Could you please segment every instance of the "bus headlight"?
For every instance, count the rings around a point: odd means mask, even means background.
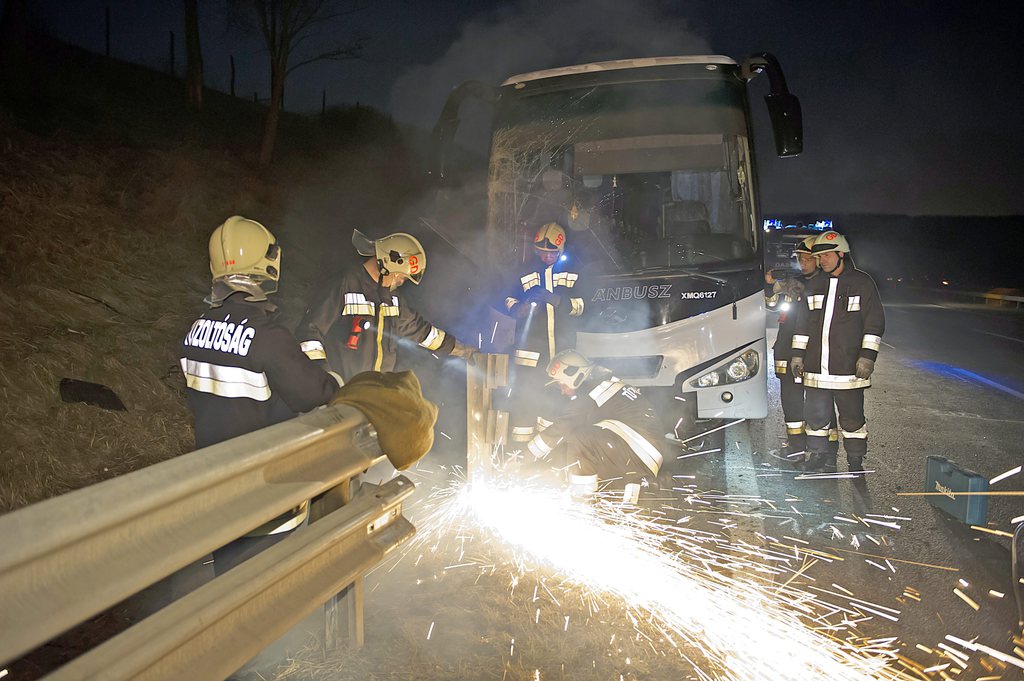
[[[717,385],[721,380],[720,371],[714,371],[702,376],[692,383],[698,387],[711,387]]]
[[[722,384],[738,383],[749,379],[756,375],[759,369],[759,357],[756,350],[750,349],[733,359],[729,363],[690,381],[690,386],[698,388],[704,388],[716,386]]]

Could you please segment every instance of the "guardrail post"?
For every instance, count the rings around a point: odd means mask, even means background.
[[[467,477],[471,479],[476,475],[480,475],[490,468],[491,456],[496,447],[507,443],[508,429],[508,412],[493,409],[493,390],[507,387],[509,382],[508,354],[480,354],[475,365],[467,368]]]
[[[346,632],[349,646],[353,649],[360,649],[364,644],[364,605],[363,578],[359,575],[353,582],[323,604],[323,642],[325,651],[337,651],[346,639]],[[350,503],[354,494],[362,488],[363,493],[378,487],[376,485],[362,484],[357,477],[343,483],[329,490],[312,501],[310,512],[311,523]]]

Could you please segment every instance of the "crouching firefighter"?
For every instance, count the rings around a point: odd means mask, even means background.
[[[557,447],[564,446],[570,487],[574,496],[585,498],[595,496],[603,480],[604,491],[621,490],[621,499],[627,503],[636,503],[641,490],[654,484],[664,461],[664,454],[657,444],[663,442],[656,411],[638,389],[617,379],[609,369],[596,365],[576,350],[565,350],[555,355],[547,366],[547,376],[568,400],[564,410],[552,423],[529,442],[528,449],[537,459],[548,459]]]
[[[824,275],[813,280],[804,293],[806,304],[800,306],[792,341],[792,355],[790,366],[794,375],[802,378],[805,389],[805,410],[807,445],[812,458],[808,463],[809,468],[831,472],[836,470],[836,456],[828,448],[828,431],[836,410],[850,472],[863,470],[863,460],[867,453],[867,433],[864,409],[864,392],[869,386],[885,328],[884,312],[876,287],[871,277],[848,261],[850,250],[846,238],[837,232],[829,231],[820,235],[811,248]]]
[[[817,261],[811,252],[818,235],[805,237],[793,251],[801,274],[785,279],[775,279],[770,272],[765,279],[772,287],[766,298],[768,308],[779,310],[777,338],[773,347],[775,363],[775,373],[780,382],[780,394],[786,431],[786,439],[783,449],[784,456],[796,467],[801,468],[809,457],[806,442],[804,414],[804,386],[801,378],[789,371],[789,362],[792,352],[792,340],[799,306],[805,304],[803,291],[815,281],[825,276],[818,267]],[[828,425],[829,454],[834,457],[838,450],[838,432],[834,418]]]

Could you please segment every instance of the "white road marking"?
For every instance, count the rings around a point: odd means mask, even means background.
[[[1024,343],[1024,339],[1021,339],[991,332],[984,331],[977,329],[973,329],[979,333],[996,337],[1020,343]]]

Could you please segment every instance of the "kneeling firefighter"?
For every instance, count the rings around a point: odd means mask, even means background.
[[[571,491],[575,497],[595,496],[603,478],[605,490],[622,490],[622,501],[636,504],[641,489],[653,484],[664,462],[664,453],[657,445],[665,440],[660,434],[660,421],[651,403],[634,387],[616,378],[609,369],[595,364],[576,350],[565,350],[555,355],[546,367],[550,385],[556,384],[564,397],[569,398],[562,414],[554,418],[551,424],[530,441],[528,448],[537,459],[547,459],[558,446],[565,445]]]

